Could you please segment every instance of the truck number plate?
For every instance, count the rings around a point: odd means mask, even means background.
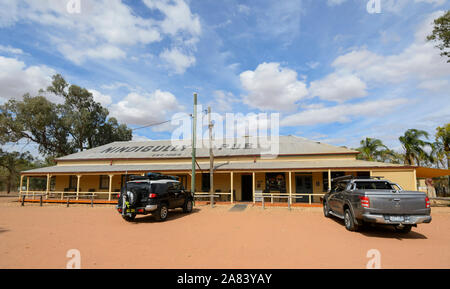
[[[135,211],[135,209],[127,209],[126,212],[129,213],[134,213]]]
[[[397,222],[402,222],[404,221],[404,217],[402,216],[390,216],[390,221]]]

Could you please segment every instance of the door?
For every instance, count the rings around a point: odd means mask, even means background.
[[[253,180],[252,175],[242,175],[241,183],[242,193],[242,201],[253,201]]]
[[[169,207],[170,209],[177,208],[179,205],[180,199],[179,201],[180,194],[178,190],[177,192],[175,185],[177,184],[175,183],[170,182],[168,183],[167,184],[167,188]]]
[[[297,175],[295,176],[296,188],[296,194],[313,194],[312,189],[313,191],[312,184],[312,176],[308,175]],[[309,196],[305,195],[303,196],[299,196],[298,195],[294,202],[301,203],[309,203]]]
[[[340,182],[334,185],[334,187],[330,193],[330,198],[329,196],[328,203],[329,205],[331,210],[339,215],[343,216],[344,194],[347,187],[347,183],[345,182]]]
[[[186,199],[186,194],[183,189],[183,187],[181,183],[174,183],[174,192],[176,200],[176,205],[177,207],[181,207],[184,206]]]

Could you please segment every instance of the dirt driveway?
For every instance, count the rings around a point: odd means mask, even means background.
[[[260,207],[249,207],[243,211],[228,211],[232,206],[218,206],[212,209],[207,206],[198,206],[190,216],[174,210],[166,222],[162,223],[155,222],[151,216],[138,218],[136,223],[125,223],[111,206],[97,206],[93,208],[83,205],[74,205],[69,208],[58,205],[46,205],[42,206],[27,204],[24,208],[10,199],[0,198],[0,268],[64,268],[69,260],[66,256],[68,250],[77,249],[81,254],[81,268],[365,268],[368,261],[367,251],[376,248],[381,254],[381,268],[450,268],[450,208],[433,208],[433,222],[414,228],[410,234],[404,235],[387,228],[371,228],[359,233],[347,232],[339,220],[323,218],[321,208],[297,208],[289,211],[285,208],[267,208],[263,211]]]

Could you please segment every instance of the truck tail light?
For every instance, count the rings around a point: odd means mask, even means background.
[[[152,193],[150,195],[149,193],[149,198],[155,198],[158,196],[156,194]]]
[[[370,208],[370,202],[369,197],[365,196],[360,196],[361,206],[365,208]]]
[[[425,200],[426,208],[430,208],[430,201],[428,197],[426,197]]]
[[[120,207],[118,210],[119,213],[122,213],[122,209]]]

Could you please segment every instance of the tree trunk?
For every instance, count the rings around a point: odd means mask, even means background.
[[[7,194],[10,194],[11,188],[11,180],[12,176],[10,174],[7,178],[7,189],[6,187],[7,191]]]

